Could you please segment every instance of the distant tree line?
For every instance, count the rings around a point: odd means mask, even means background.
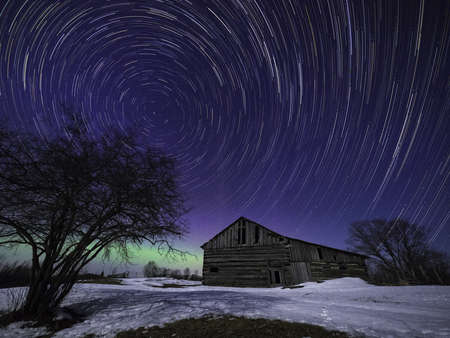
[[[385,220],[381,219],[354,222],[350,227],[348,243],[350,244],[350,249],[366,255],[370,258],[367,261],[370,281],[375,283],[382,284],[390,283],[395,284],[450,284],[450,265],[448,256],[444,253],[438,251],[431,247],[429,237],[422,227],[402,219]]]
[[[198,274],[198,270],[196,270],[192,274],[189,267],[187,267],[182,271],[179,269],[172,269],[164,267],[159,267],[154,261],[150,261],[143,267],[143,273],[145,277],[169,277],[177,279],[197,280],[201,280],[203,278]]]
[[[7,288],[23,286],[28,286],[30,282],[31,274],[31,266],[23,261],[22,263],[16,262],[8,263],[4,262],[0,262],[0,288]],[[0,261],[4,260],[0,256]]]

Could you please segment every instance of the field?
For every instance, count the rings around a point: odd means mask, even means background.
[[[201,321],[211,320],[215,322],[207,327],[217,327],[218,333],[226,325],[231,329],[240,324],[245,330],[254,324],[253,331],[276,330],[283,326],[280,322],[252,321],[248,319],[263,318],[295,323],[304,323],[318,325],[330,330],[343,331],[350,335],[372,337],[450,337],[450,286],[378,286],[370,285],[357,278],[344,278],[318,283],[309,282],[296,289],[270,288],[240,288],[203,286],[197,282],[177,280],[165,278],[131,278],[122,280],[122,285],[96,284],[77,284],[63,305],[87,316],[83,322],[55,333],[54,337],[79,337],[90,336],[112,337],[121,332],[122,337],[145,336],[151,327],[167,334],[168,327],[164,329],[164,324],[186,319],[204,318],[200,321],[192,320],[184,323],[193,328],[204,328]],[[47,333],[46,328],[21,327],[30,323],[13,323],[5,328],[0,328],[0,337],[36,337]],[[8,306],[8,293],[12,289],[0,289],[0,311],[5,311]],[[223,324],[224,319],[232,324]],[[170,328],[179,326],[175,322]]]

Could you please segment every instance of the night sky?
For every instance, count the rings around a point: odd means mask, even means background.
[[[89,133],[97,134],[119,128],[138,126],[142,137],[149,145],[159,147],[178,160],[181,186],[193,210],[188,215],[191,231],[181,246],[201,255],[200,245],[242,214],[282,234],[340,248],[346,248],[347,225],[361,219],[403,217],[424,227],[430,235],[430,242],[440,250],[450,247],[450,135],[450,0],[406,1],[276,0],[160,1],[0,0],[0,114],[7,117],[17,128],[32,130],[45,137],[61,129],[64,117],[61,105],[69,106],[81,113]],[[139,255],[144,260],[148,259],[143,250]]]

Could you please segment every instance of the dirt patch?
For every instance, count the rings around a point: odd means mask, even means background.
[[[197,284],[193,285],[189,285],[173,284],[167,283],[169,284],[157,285],[151,285],[152,287],[161,288],[180,288],[196,286],[201,286]]]
[[[83,283],[100,284],[119,285],[123,285],[121,280],[120,279],[108,278],[104,278],[102,279],[83,280],[76,281],[78,282],[76,283]]]
[[[305,286],[303,285],[293,285],[291,286],[287,286],[281,288],[283,289],[291,289],[302,288]]]
[[[331,331],[327,330],[322,327],[308,324],[287,322],[278,320],[258,319],[251,319],[243,317],[227,316],[220,317],[206,316],[201,318],[180,320],[161,327],[140,328],[135,330],[124,331],[117,334],[115,338],[139,338],[150,337],[154,338],[171,337],[196,338],[201,337],[213,337],[217,338],[236,337],[256,338],[289,337],[296,338],[300,337],[323,338],[336,337],[340,338],[349,337],[346,333],[338,331]]]

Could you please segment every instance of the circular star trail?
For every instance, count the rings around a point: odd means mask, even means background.
[[[449,192],[450,106],[449,1],[301,1],[297,0],[269,1],[93,1],[1,0],[0,8],[0,113],[7,116],[17,127],[31,129],[45,137],[60,129],[65,120],[61,105],[72,107],[80,113],[89,132],[94,134],[136,125],[142,137],[149,145],[161,148],[178,160],[182,185],[194,209],[191,215],[194,240],[204,240],[241,214],[250,217],[285,234],[340,246],[345,236],[346,225],[358,219],[404,217],[425,227],[430,234],[430,241],[441,247],[448,245],[450,233]]]

